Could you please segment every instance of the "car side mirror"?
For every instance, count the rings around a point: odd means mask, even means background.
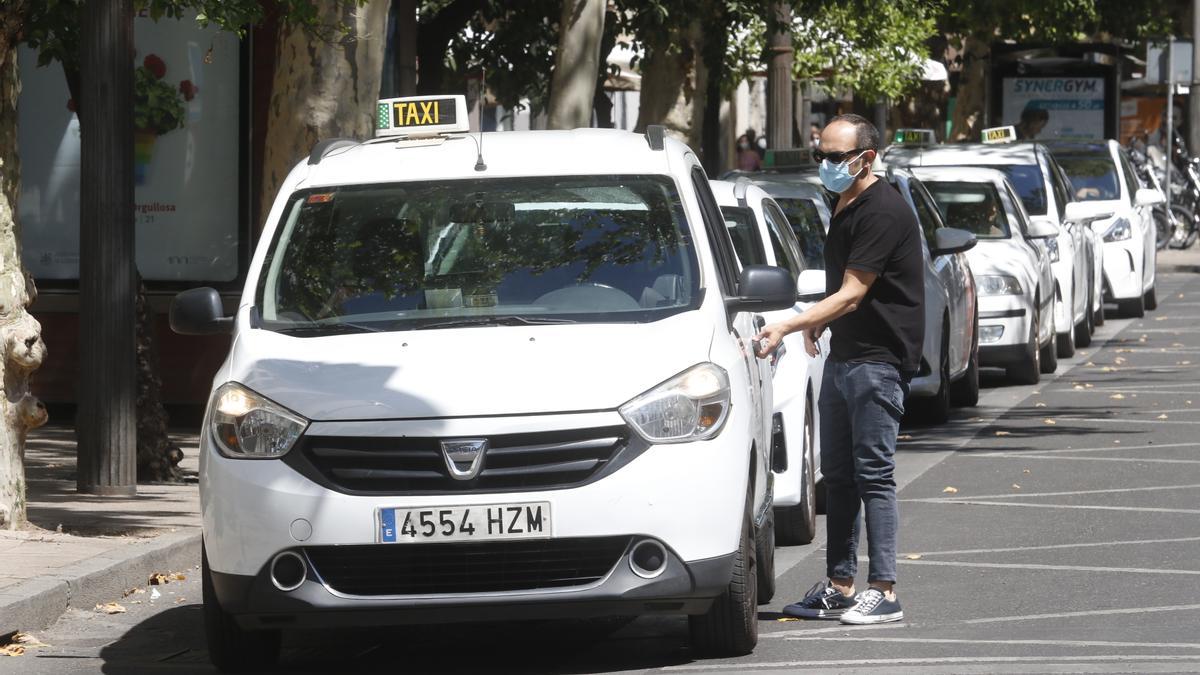
[[[797,296],[795,282],[789,271],[781,267],[762,265],[752,265],[744,268],[741,274],[738,287],[738,296],[726,299],[726,308],[729,313],[774,311],[789,308],[795,304]]]
[[[1089,224],[1093,221],[1111,218],[1114,214],[1113,208],[1101,202],[1080,202],[1076,201],[1067,203],[1064,212],[1064,220],[1071,223]]]
[[[971,232],[958,228],[944,227],[936,230],[934,236],[934,246],[930,253],[934,257],[959,253],[969,250],[975,246],[977,242],[976,236]]]
[[[1028,237],[1031,239],[1044,239],[1057,237],[1059,233],[1059,229],[1051,218],[1044,216],[1035,216],[1030,218],[1030,224],[1028,230]]]
[[[232,332],[233,317],[225,317],[221,300],[216,290],[209,287],[202,287],[181,292],[172,299],[169,312],[169,321],[171,329],[178,334],[187,335],[201,335],[224,334]]]
[[[1150,207],[1165,203],[1165,196],[1160,190],[1152,188],[1139,188],[1135,194],[1135,205],[1139,207]]]
[[[801,272],[797,281],[798,300],[802,302],[815,302],[824,298],[827,292],[826,284],[825,270],[809,269]]]

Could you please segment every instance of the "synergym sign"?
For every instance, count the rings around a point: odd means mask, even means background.
[[[1106,86],[1103,77],[1005,77],[1002,81],[1002,125],[1019,125],[1023,116],[1028,118],[1036,111],[1044,111],[1045,125],[1037,137],[1041,139],[1066,138],[1104,138]]]
[[[240,47],[236,36],[200,28],[192,18],[153,20],[143,16],[135,19],[135,134],[134,151],[136,246],[137,267],[146,280],[230,281],[238,277],[239,167]],[[36,54],[24,48],[19,54],[22,84],[19,106],[19,136],[22,186],[19,206],[24,264],[36,279],[77,279],[79,266],[80,176],[80,135],[75,102],[71,99],[60,67],[36,68]]]

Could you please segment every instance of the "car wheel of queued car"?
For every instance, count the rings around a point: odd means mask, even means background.
[[[912,415],[917,419],[926,424],[942,424],[948,419],[950,404],[949,360],[948,349],[948,328],[944,319],[938,368],[939,376],[939,388],[933,397],[910,398]]]
[[[1144,295],[1144,308],[1151,311],[1156,310],[1158,306],[1156,294],[1156,288],[1152,286]]]
[[[811,397],[806,399],[805,420],[803,434],[804,449],[802,453],[804,464],[802,475],[801,498],[799,504],[776,509],[776,531],[780,542],[785,545],[801,545],[811,543],[816,534],[817,499],[815,481],[814,444],[813,403]]]
[[[216,596],[206,553],[202,545],[202,597],[204,626],[210,660],[218,671],[226,673],[255,672],[273,669],[278,660],[281,642],[281,634],[278,630],[260,631],[247,631],[238,626],[234,617],[222,609]]]
[[[744,518],[740,544],[735,556],[731,579],[725,590],[716,598],[705,614],[689,616],[689,629],[691,646],[698,654],[715,657],[729,657],[746,655],[752,652],[757,642],[758,633],[757,612],[757,586],[754,538],[751,512],[748,508]]]
[[[1076,326],[1075,335],[1075,342],[1077,347],[1086,347],[1090,346],[1095,328],[1093,307],[1093,293],[1089,290],[1087,303],[1085,311],[1084,320]]]
[[[1066,358],[1072,357],[1076,350],[1076,333],[1077,327],[1071,324],[1068,331],[1062,334],[1056,334],[1056,357]],[[1071,300],[1067,307],[1068,317],[1072,319],[1075,294],[1073,289],[1071,296]],[[1043,370],[1044,373],[1052,373],[1055,369],[1047,370]],[[1043,358],[1043,366],[1046,366],[1047,359]],[[1057,358],[1054,364],[1056,369],[1057,363]]]
[[[1119,301],[1118,306],[1122,315],[1133,318],[1142,318],[1145,314],[1145,299],[1144,295],[1139,295],[1132,299]]]
[[[978,404],[980,388],[978,327],[978,321],[976,315],[974,334],[966,372],[959,380],[951,385],[951,400],[954,405],[962,407],[973,407]]]
[[[1009,378],[1020,384],[1036,384],[1040,381],[1041,369],[1041,359],[1042,351],[1039,346],[1038,342],[1040,330],[1040,312],[1034,314],[1034,320],[1030,328],[1030,336],[1025,349],[1025,355],[1022,361],[1007,368],[1006,373]]]
[[[766,517],[761,527],[756,528],[755,535],[755,548],[757,595],[757,603],[760,605],[769,603],[773,599],[776,590],[775,569],[775,518],[773,509],[768,509]]]

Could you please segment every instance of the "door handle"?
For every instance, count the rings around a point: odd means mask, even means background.
[[[753,320],[756,331],[760,331],[766,326],[766,321],[764,317],[760,315],[755,315]]]

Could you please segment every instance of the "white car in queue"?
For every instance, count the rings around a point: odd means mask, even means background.
[[[979,297],[979,357],[981,366],[1005,368],[1010,378],[1022,384],[1037,384],[1042,372],[1053,372],[1057,363],[1055,338],[1051,320],[1054,298],[1050,290],[1054,284],[1052,267],[1044,241],[1057,235],[1057,228],[1046,219],[1029,219],[1021,201],[1004,173],[992,168],[951,167],[924,167],[911,169],[928,190],[947,225],[974,232],[977,246],[967,252]]]
[[[1122,314],[1140,318],[1147,309],[1156,309],[1156,232],[1152,208],[1166,200],[1159,190],[1145,187],[1124,150],[1114,139],[1101,142],[1054,142],[1047,145],[1071,182],[1075,201],[1068,208],[1078,212],[1081,218],[1092,218],[1091,227],[1102,238],[1103,256],[1104,300],[1117,303]]]
[[[820,480],[819,419],[817,408],[829,338],[828,332],[819,340],[820,354],[815,358],[806,354],[802,334],[787,335],[772,361],[773,379],[773,439],[770,463],[774,478],[775,535],[780,544],[808,544],[816,535],[817,487]],[[710,181],[728,227],[740,262],[746,265],[773,265],[787,269],[801,288],[806,285],[824,289],[824,270],[807,268],[799,243],[778,203],[760,187],[741,177],[736,182]],[[797,297],[794,307],[763,314],[765,321],[771,323],[784,320],[807,309],[823,296],[824,292]]]
[[[215,377],[200,444],[204,609],[210,655],[221,670],[260,668],[276,660],[281,630],[328,626],[387,625],[659,613],[688,615],[692,644],[697,653],[748,654],[757,642],[758,576],[772,567],[771,372],[753,346],[760,312],[792,308],[797,289],[786,269],[738,265],[726,226],[695,153],[654,126],[644,135],[597,129],[467,134],[465,96],[382,100],[374,140],[322,142],[288,174],[269,213],[235,317],[223,317],[214,289],[184,291],[171,304],[172,327],[186,334],[232,331],[232,349]]]
[[[888,164],[913,168],[935,166],[992,167],[1004,172],[1016,190],[1031,218],[1047,218],[1058,230],[1058,237],[1047,240],[1055,278],[1054,326],[1057,337],[1057,357],[1073,356],[1078,342],[1089,343],[1097,313],[1102,307],[1096,267],[1097,256],[1093,234],[1086,223],[1068,219],[1067,206],[1072,200],[1067,178],[1044,144],[1033,142],[1013,142],[1015,134],[1011,127],[983,130],[988,142],[934,145],[927,142],[900,143],[890,147],[883,157]]]

